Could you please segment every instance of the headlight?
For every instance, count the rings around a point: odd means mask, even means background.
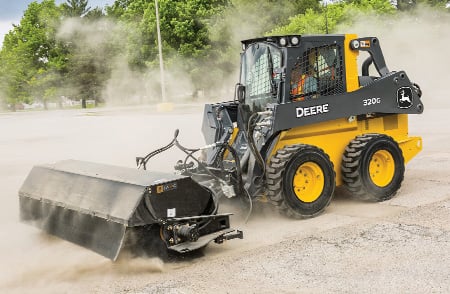
[[[279,42],[282,47],[283,45],[283,47],[287,45],[287,40],[284,38],[280,38]]]
[[[296,46],[297,45],[299,44],[299,38],[295,36],[291,38],[291,41],[292,45]]]
[[[351,43],[351,47],[354,49],[358,49],[360,46],[360,44],[358,40],[353,40]]]

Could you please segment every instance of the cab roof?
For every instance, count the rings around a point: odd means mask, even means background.
[[[336,40],[334,41],[342,40],[346,36],[343,34],[325,34],[321,35],[294,35],[272,36],[261,37],[240,41],[246,47],[252,44],[262,42],[271,43],[278,46],[283,47],[294,47],[299,45],[303,42],[322,41],[331,41]],[[298,42],[295,40],[297,38]]]

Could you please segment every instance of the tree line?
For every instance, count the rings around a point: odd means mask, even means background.
[[[132,72],[142,73],[158,67],[158,56],[155,5],[155,0],[116,0],[111,6],[91,8],[88,0],[68,0],[59,6],[52,0],[30,3],[21,19],[5,37],[0,53],[0,98],[2,104],[12,110],[20,103],[42,102],[45,106],[49,102],[60,102],[63,96],[82,101],[93,100],[99,103],[103,102],[102,92],[111,75],[117,57],[126,58],[127,65]],[[448,1],[431,0],[425,1],[398,0],[395,6],[387,0],[357,0],[335,1],[301,0],[159,0],[163,54],[166,67],[182,71],[197,91],[219,87],[223,78],[236,70],[239,62],[240,40],[262,35],[281,34],[332,33],[339,24],[351,24],[353,11],[381,14],[394,14],[401,10],[412,10],[420,1],[443,9]]]

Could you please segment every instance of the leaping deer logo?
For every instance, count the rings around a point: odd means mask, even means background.
[[[402,87],[397,90],[397,99],[398,107],[402,109],[406,109],[411,107],[413,104],[413,93],[411,88],[409,87]]]
[[[402,89],[400,92],[401,96],[400,98],[400,102],[405,102],[412,103],[411,99],[407,94],[405,97],[405,89]]]

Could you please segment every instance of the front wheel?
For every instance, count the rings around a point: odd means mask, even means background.
[[[302,144],[286,146],[278,151],[271,159],[266,175],[267,193],[269,199],[282,213],[294,218],[305,218],[312,217],[322,212],[329,204],[333,196],[335,185],[335,174],[333,165],[328,156],[324,151],[314,146]]]

